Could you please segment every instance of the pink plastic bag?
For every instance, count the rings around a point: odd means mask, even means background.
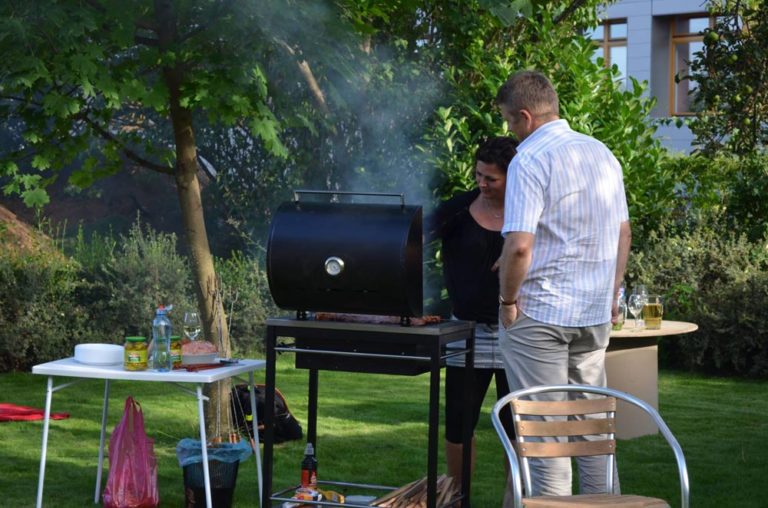
[[[103,496],[103,507],[108,508],[156,508],[159,503],[159,496],[157,478],[157,465],[153,447],[153,440],[147,437],[144,428],[143,413],[139,404],[130,396],[126,399],[124,412],[121,420],[116,426],[112,434],[109,445],[109,474]]]

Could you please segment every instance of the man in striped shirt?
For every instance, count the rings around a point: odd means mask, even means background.
[[[505,238],[500,267],[500,345],[511,390],[546,384],[581,384],[606,386],[605,351],[608,345],[611,322],[617,316],[616,299],[628,257],[631,235],[621,166],[611,152],[598,140],[570,129],[567,121],[560,119],[557,93],[547,78],[539,72],[524,71],[512,75],[497,93],[496,101],[507,124],[520,143],[508,170],[503,233]],[[534,495],[571,495],[570,459],[531,460]],[[605,492],[605,456],[578,459],[581,493]]]

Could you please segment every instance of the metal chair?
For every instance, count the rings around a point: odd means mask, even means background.
[[[514,508],[607,507],[658,508],[670,506],[664,500],[642,496],[613,494],[613,476],[616,446],[615,433],[615,415],[617,398],[644,410],[653,420],[673,451],[677,464],[681,490],[681,508],[689,508],[689,482],[687,468],[682,448],[655,408],[634,396],[614,389],[580,385],[553,385],[533,387],[516,391],[503,397],[494,405],[491,416],[494,427],[502,443],[509,462],[514,504]],[[592,456],[607,455],[606,474],[606,493],[565,496],[547,496],[523,497],[523,482],[527,493],[532,492],[529,457],[543,458]],[[499,414],[507,405],[511,408],[514,418],[517,441],[513,446],[501,423]],[[531,396],[554,392],[564,393],[569,400],[529,400]],[[603,397],[583,398],[574,398],[572,394],[595,394]],[[544,436],[559,437],[555,442],[541,442]]]

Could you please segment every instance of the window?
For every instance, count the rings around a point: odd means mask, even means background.
[[[608,20],[601,22],[597,27],[587,34],[595,43],[597,47],[592,59],[596,62],[598,58],[603,58],[606,68],[616,64],[620,73],[620,79],[623,85],[626,86],[627,66],[627,30],[628,26],[626,20]]]
[[[696,83],[688,79],[689,71],[689,63],[695,58],[694,54],[703,50],[703,31],[711,26],[710,18],[705,16],[697,17],[675,17],[671,25],[670,64],[670,114],[681,116],[694,114],[693,104],[696,90]]]

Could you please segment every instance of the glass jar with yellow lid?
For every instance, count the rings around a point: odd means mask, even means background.
[[[170,336],[170,348],[172,365],[172,369],[177,369],[181,368],[182,364],[182,349],[181,336],[175,335]]]
[[[124,369],[130,371],[138,371],[147,369],[147,342],[146,337],[140,336],[130,336],[125,338],[124,355]]]

